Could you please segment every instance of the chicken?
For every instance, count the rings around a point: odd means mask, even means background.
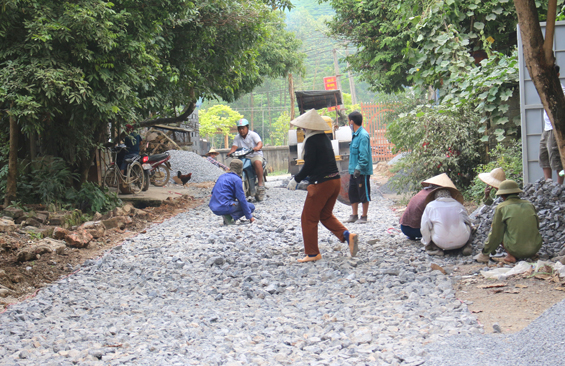
[[[181,174],[181,170],[180,172],[179,170],[177,174],[178,180],[179,178],[182,183],[182,185],[184,185],[191,179],[192,173],[187,173],[189,174],[183,175]]]

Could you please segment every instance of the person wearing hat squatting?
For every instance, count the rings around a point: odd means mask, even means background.
[[[231,149],[226,156],[229,156],[239,148],[250,148],[255,151],[247,156],[251,161],[258,179],[258,190],[263,194],[265,189],[264,184],[263,159],[263,154],[262,150],[263,144],[260,136],[253,131],[249,131],[249,122],[245,119],[241,119],[236,122],[238,133],[234,139]]]
[[[367,223],[367,218],[370,198],[370,177],[373,173],[372,152],[369,133],[362,127],[363,118],[360,112],[354,111],[347,116],[353,133],[350,148],[349,166],[348,168],[350,176],[349,192],[348,193],[352,208],[352,214],[346,222]],[[359,203],[362,203],[362,214],[359,219],[358,212]]]
[[[436,188],[441,187],[450,187],[456,189],[455,185],[445,173],[443,173],[421,182],[423,189],[416,194],[409,202],[406,209],[400,219],[400,227],[402,232],[411,240],[420,240],[422,236],[420,228],[422,215],[428,202],[426,199],[431,192]]]
[[[480,180],[487,184],[486,185],[484,192],[483,204],[489,206],[493,204],[494,200],[490,196],[493,187],[495,191],[498,189],[502,181],[507,180],[503,169],[499,168],[495,168],[489,173],[480,173],[478,176]]]
[[[246,201],[246,197],[243,189],[243,185],[241,177],[243,170],[243,163],[240,159],[235,159],[230,162],[230,172],[222,174],[217,180],[212,191],[209,207],[213,213],[223,217],[224,225],[231,225],[237,220],[244,216],[252,223],[255,220],[252,215],[255,209],[254,205]]]
[[[211,148],[207,154],[206,153],[205,159],[209,162],[225,171],[230,171],[229,167],[228,167],[221,163],[216,159],[219,154],[215,149]]]
[[[304,160],[304,165],[297,175],[290,180],[287,187],[290,190],[296,190],[297,184],[308,176],[311,183],[307,189],[307,195],[302,212],[301,223],[306,257],[298,259],[298,263],[316,261],[322,258],[318,245],[318,223],[320,222],[342,242],[348,242],[351,257],[356,256],[358,249],[358,235],[350,232],[332,213],[341,187],[341,181],[330,139],[325,135],[328,125],[324,120],[313,108],[312,109],[291,122],[296,127],[304,129],[305,134],[303,154],[298,158]]]
[[[444,250],[453,250],[463,247],[462,255],[472,255],[472,247],[470,242],[471,234],[471,222],[465,208],[462,203],[464,202],[463,197],[457,189],[450,187],[439,187],[430,192],[426,199],[427,204],[423,213],[421,221],[421,229],[422,237],[421,241],[425,246],[426,252],[431,255],[442,255]]]
[[[490,258],[488,254],[494,254],[499,246],[502,245],[507,253],[507,257],[494,259],[500,262],[509,263],[514,263],[517,259],[524,258],[529,258],[536,255],[542,245],[542,240],[539,230],[539,220],[534,207],[529,201],[520,199],[518,196],[522,191],[514,180],[506,180],[501,183],[496,195],[502,198],[503,202],[496,207],[491,227],[491,231],[481,253],[473,257],[477,262],[488,263]]]

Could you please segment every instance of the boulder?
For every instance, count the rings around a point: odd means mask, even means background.
[[[65,228],[68,228],[67,219],[67,214],[54,214],[50,216],[49,221],[50,225],[57,226]]]
[[[52,235],[54,239],[63,240],[69,233],[69,231],[60,227],[55,227]]]
[[[128,203],[122,207],[123,211],[127,214],[132,214],[134,213],[136,209],[133,205]]]
[[[147,219],[149,215],[149,213],[143,210],[139,209],[135,209],[134,213],[134,217],[136,217],[142,219]]]
[[[19,228],[18,227],[14,222],[14,221],[2,218],[1,220],[0,218],[0,232],[5,233],[7,233],[15,231]]]
[[[118,228],[122,230],[124,229],[126,225],[132,223],[132,219],[128,216],[116,216],[104,221],[103,219],[102,223],[105,227],[107,229]]]
[[[53,253],[62,254],[66,247],[65,243],[62,241],[49,238],[45,238],[31,245],[25,247],[20,250],[17,254],[17,260],[21,262],[33,260],[37,259],[37,255],[48,253]]]
[[[77,231],[69,233],[65,238],[65,240],[68,246],[78,248],[83,248],[87,247],[89,243],[94,237],[85,230],[79,229]]]
[[[116,207],[113,211],[113,215],[114,217],[119,216],[127,216],[128,214],[124,209],[120,207]]]
[[[42,212],[37,212],[34,217],[35,217],[36,220],[43,224],[45,224],[48,222],[49,216],[49,212],[47,211],[40,211]]]
[[[100,221],[89,221],[84,223],[78,228],[81,229],[86,230],[92,237],[96,239],[104,236],[105,234],[106,228],[102,222]]]
[[[93,221],[100,221],[102,219],[102,215],[98,212],[96,212],[93,216],[92,222]]]
[[[25,221],[25,226],[29,226],[40,227],[42,223],[40,221],[33,217],[27,217]]]
[[[3,210],[3,216],[7,216],[12,218],[13,219],[17,219],[23,216],[24,216],[24,211],[21,209],[13,207],[8,207]]]

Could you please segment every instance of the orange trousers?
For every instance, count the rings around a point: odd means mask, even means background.
[[[305,250],[305,254],[310,255],[315,255],[319,254],[318,241],[318,223],[320,222],[338,238],[342,242],[346,241],[343,234],[347,229],[333,214],[333,209],[340,191],[340,187],[341,183],[340,179],[333,179],[319,184],[312,184],[307,187],[308,192],[301,217],[301,223]]]

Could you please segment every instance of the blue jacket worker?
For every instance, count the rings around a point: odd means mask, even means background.
[[[230,172],[222,174],[215,183],[210,200],[209,207],[214,214],[222,216],[225,225],[231,225],[237,220],[244,216],[251,222],[255,220],[252,215],[255,209],[254,205],[246,201],[246,197],[243,190],[241,177],[243,169],[243,163],[240,159],[235,159],[230,162]]]
[[[344,222],[351,223],[366,223],[370,199],[370,177],[373,173],[372,152],[370,142],[370,134],[362,127],[363,119],[362,114],[356,111],[348,115],[350,126],[353,132],[350,147],[350,153],[348,170],[350,175],[349,192],[349,199],[352,205],[352,215]],[[362,214],[360,219],[358,215],[358,206],[360,202],[362,205]]]

